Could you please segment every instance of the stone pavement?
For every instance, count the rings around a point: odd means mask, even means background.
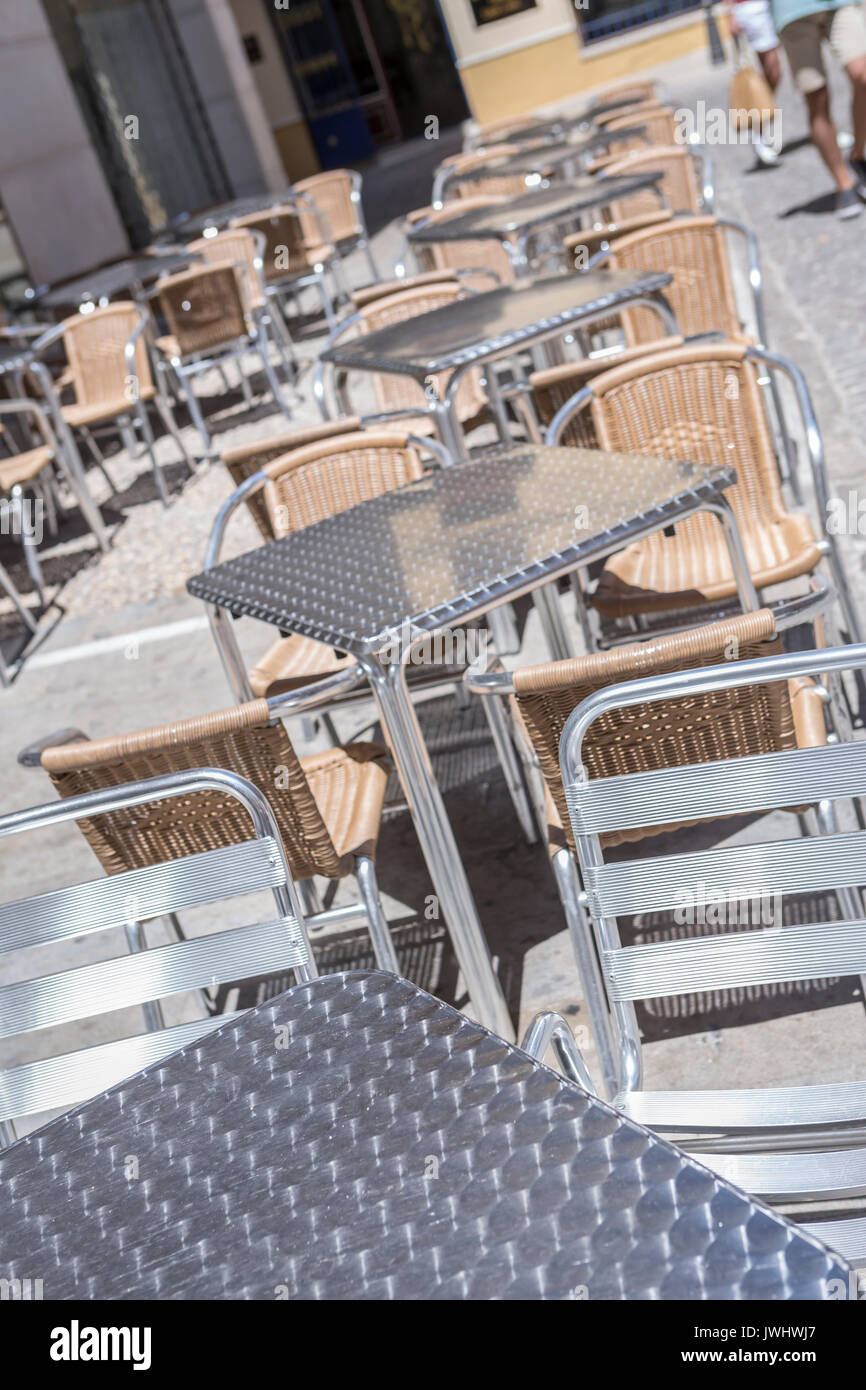
[[[99,735],[142,727],[228,704],[228,693],[200,607],[184,593],[185,578],[199,568],[212,515],[231,487],[217,465],[189,480],[167,513],[155,502],[142,462],[118,453],[108,461],[122,495],[108,501],[119,525],[112,554],[88,566],[74,539],[48,564],[48,579],[63,578],[64,617],[11,690],[0,693],[0,812],[53,796],[43,774],[19,769],[14,756],[23,744],[65,724]],[[804,128],[799,101],[786,80],[781,95],[788,153],[779,171],[753,173],[748,149],[714,147],[719,211],[753,226],[760,237],[771,345],[805,370],[825,435],[831,476],[838,488],[863,490],[866,383],[859,365],[863,336],[863,242],[866,218],[840,225],[822,209],[827,180],[812,148],[799,142]],[[746,992],[720,1009],[718,1000],[704,1001],[688,1024],[671,1010],[646,1011],[650,1084],[708,1086],[793,1083],[860,1077],[865,1018],[858,993],[832,983],[825,988]],[[476,761],[472,787],[454,785],[445,796],[480,912],[516,1014],[525,1022],[539,1006],[557,1006],[579,1025],[584,1016],[562,916],[542,847],[525,845],[475,713],[458,726],[464,748]],[[380,851],[380,875],[390,914],[401,921],[399,948],[404,968],[449,1000],[463,998],[454,963],[437,924],[424,918],[430,887],[408,817],[402,813],[385,821]],[[390,270],[399,240],[392,219],[427,198],[433,165],[457,140],[448,132],[438,147],[413,147],[408,156],[369,175],[379,267]],[[93,860],[76,831],[47,832],[38,852],[7,841],[0,851],[0,901],[93,874]],[[676,105],[724,104],[729,74],[692,57],[658,71]],[[8,980],[109,956],[123,947],[107,938],[72,942],[61,950],[0,963],[0,979]],[[282,428],[268,398],[246,415],[238,392],[220,399],[214,430],[225,445]],[[128,1017],[92,1021],[44,1041],[46,1051],[100,1040],[110,1027],[137,1031],[141,1022],[133,1010]],[[434,746],[457,726],[453,705],[435,701],[424,706],[424,721]],[[846,537],[855,584],[866,612],[862,538]],[[335,964],[361,960],[362,942],[320,942]],[[373,724],[373,710],[367,706],[339,716],[340,733],[347,736]],[[243,648],[254,655],[270,638],[260,624],[242,625]],[[239,516],[229,550],[242,551],[258,539],[245,516]],[[316,419],[305,375],[296,421]],[[531,618],[524,659],[542,659],[543,651]],[[442,753],[436,768],[447,786],[454,771],[451,755]],[[226,925],[218,911],[197,916],[203,931]],[[311,359],[321,338],[307,336],[301,350]],[[166,462],[174,458],[171,440],[161,439],[158,450]],[[729,838],[755,837],[756,827],[735,827]],[[0,1044],[0,1066],[16,1052]]]

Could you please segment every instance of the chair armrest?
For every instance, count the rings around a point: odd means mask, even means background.
[[[36,418],[46,444],[55,451],[57,450],[57,442],[46,412],[40,403],[27,398],[5,400],[0,398],[0,417],[8,413],[23,414],[30,414]]]
[[[462,677],[463,683],[471,692],[482,695],[503,695],[515,693],[511,673],[504,668],[498,653],[484,649],[477,659],[468,666]]]
[[[570,1080],[575,1082],[591,1094],[598,1093],[570,1027],[565,1019],[555,1011],[544,1011],[535,1016],[525,1034],[521,1044],[522,1050],[535,1060],[542,1061],[549,1047],[553,1047],[564,1075]]]
[[[64,727],[28,745],[19,751],[17,760],[20,765],[28,768],[41,767],[41,758],[43,751],[50,747],[60,746],[77,742],[89,741],[87,735],[79,729],[68,727]]]
[[[360,665],[353,665],[345,668],[319,681],[270,698],[267,702],[272,717],[276,719],[303,712],[320,705],[330,703],[333,699],[362,685],[368,679],[364,670]]]

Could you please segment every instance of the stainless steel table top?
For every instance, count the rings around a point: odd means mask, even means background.
[[[849,1284],[847,1267],[814,1238],[589,1093],[403,979],[377,972],[346,972],[296,986],[52,1123],[0,1154],[0,1269],[6,1279],[40,1277],[45,1300],[82,1299],[343,1299],[612,1300],[635,1299],[820,1299]],[[138,1160],[131,1178],[127,1155]]]
[[[269,210],[293,199],[295,195],[292,187],[288,187],[281,193],[269,193],[244,197],[230,201],[191,215],[182,221],[178,219],[172,224],[175,235],[189,240],[201,235],[208,227],[224,227],[235,218]]]
[[[74,306],[84,302],[108,299],[127,290],[133,292],[164,275],[181,269],[190,264],[193,258],[186,250],[175,253],[135,257],[87,273],[63,285],[52,288],[36,296],[34,300],[41,307],[61,307]]]
[[[697,499],[712,500],[735,480],[735,470],[598,450],[527,445],[493,449],[471,462],[443,469],[221,564],[189,580],[189,592],[238,616],[252,616],[283,629],[307,635],[359,657],[416,638],[478,615],[550,578],[624,546],[633,536],[694,509]]]
[[[620,130],[608,132],[603,130],[593,131],[573,141],[564,141],[521,150],[516,154],[495,156],[482,166],[464,171],[456,170],[449,180],[458,183],[469,183],[482,181],[494,175],[510,175],[529,174],[549,168],[554,169],[579,159],[597,149],[645,134],[646,126],[635,125]]]
[[[416,225],[408,234],[407,239],[412,244],[486,239],[503,241],[513,236],[524,236],[539,227],[556,222],[648,189],[657,187],[664,176],[662,171],[651,171],[600,178],[582,178],[532,191],[501,203],[477,208],[446,221]]]
[[[601,270],[521,279],[517,283],[461,299],[407,320],[337,344],[322,353],[322,359],[351,369],[407,374],[423,382],[428,376],[486,359],[497,352],[515,348],[544,330],[566,329],[584,318],[627,304],[638,296],[659,292],[673,281],[669,271]]]

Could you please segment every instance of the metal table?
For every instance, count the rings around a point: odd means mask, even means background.
[[[133,298],[140,296],[144,288],[162,276],[184,268],[197,258],[184,250],[176,253],[145,256],[131,258],[94,270],[66,283],[36,294],[32,302],[47,308],[76,306],[86,303],[105,303],[118,294],[128,291]]]
[[[0,1271],[5,1279],[41,1279],[43,1299],[479,1300],[818,1299],[849,1286],[849,1268],[818,1241],[578,1086],[412,985],[384,973],[346,972],[296,986],[50,1124],[0,1155]]]
[[[574,114],[542,121],[529,122],[524,126],[510,131],[503,138],[504,143],[523,143],[546,138],[556,139],[573,130],[581,131],[592,125],[599,116],[637,104],[632,98],[620,98],[591,105]]]
[[[494,450],[470,463],[443,469],[205,571],[189,581],[188,590],[214,608],[214,631],[228,670],[243,668],[228,615],[254,617],[285,631],[303,634],[356,657],[367,675],[444,918],[477,1016],[505,1037],[514,1036],[511,1022],[407,687],[407,668],[422,643],[523,594],[539,590],[537,598],[553,596],[539,587],[695,511],[713,509],[725,527],[746,607],[758,607],[738,533],[722,491],[736,479],[734,470],[596,450],[531,445]]]
[[[521,149],[517,154],[494,156],[484,165],[464,171],[446,166],[437,173],[433,188],[432,201],[434,207],[441,205],[445,190],[450,182],[469,183],[481,182],[494,176],[525,175],[528,188],[533,177],[537,182],[547,169],[559,173],[565,179],[576,178],[587,156],[598,150],[621,141],[645,136],[646,127],[640,124],[613,131],[592,131],[573,141],[565,141]]]
[[[668,205],[660,186],[664,172],[651,170],[607,177],[583,178],[554,184],[490,206],[476,208],[462,215],[440,222],[424,222],[413,227],[407,234],[407,240],[411,245],[473,240],[494,240],[501,243],[510,259],[516,275],[523,277],[531,273],[531,262],[528,252],[529,241],[541,232],[572,222],[582,214],[636,193],[649,190],[655,192],[663,209]]]
[[[193,238],[201,235],[210,228],[223,228],[235,218],[249,215],[295,201],[297,196],[292,187],[287,187],[282,193],[272,192],[235,199],[191,215],[183,220],[177,219],[172,224],[173,234],[188,238]]]
[[[483,293],[463,298],[419,316],[333,345],[321,353],[321,362],[353,370],[409,375],[427,388],[433,417],[440,438],[456,459],[468,457],[455,404],[456,393],[463,373],[474,365],[486,363],[562,335],[570,328],[606,318],[627,305],[643,304],[660,314],[665,334],[677,334],[677,323],[662,292],[674,277],[667,271],[605,270],[530,278]],[[499,408],[493,372],[488,374],[487,391],[504,439],[509,430]],[[435,396],[436,377],[443,372],[451,374],[443,400]]]

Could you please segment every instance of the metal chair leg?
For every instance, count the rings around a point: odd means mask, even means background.
[[[20,534],[26,565],[39,598],[40,605],[43,609],[46,603],[43,578],[34,529],[28,525],[26,518],[25,498],[20,484],[16,484],[12,489],[10,494],[13,506],[17,508],[19,514]]]
[[[155,441],[145,407],[140,400],[135,403],[135,414],[142,431],[147,452],[149,456],[154,477],[159,495],[164,507],[169,507],[170,499],[161,467],[157,459],[155,449]]]
[[[558,891],[565,915],[585,1003],[602,1071],[605,1097],[612,1098],[618,1090],[618,1070],[605,989],[595,948],[591,925],[581,903],[581,890],[577,867],[569,851],[563,847],[553,856],[552,863]]]
[[[268,354],[268,338],[261,324],[259,334],[256,345],[256,349],[275,402],[287,419],[292,420],[292,413],[282,394],[279,381]]]
[[[520,763],[515,751],[508,725],[508,721],[499,698],[494,695],[480,698],[515,812],[528,844],[537,843],[539,837],[531,803],[524,784]]]
[[[213,451],[211,438],[208,430],[197,398],[195,394],[193,380],[187,376],[179,364],[174,364],[174,369],[183,389],[184,398],[194,425],[201,437],[205,455],[210,456]]]
[[[382,909],[373,861],[365,856],[357,856],[355,860],[355,874],[367,918],[374,951],[379,968],[400,975],[397,958],[387,921]]]
[[[167,431],[173,439],[191,476],[195,471],[193,461],[186,447],[174,417],[171,407],[163,397],[158,394],[154,397],[154,405]]]
[[[146,1001],[142,1006],[147,1031],[152,1032],[161,1030],[165,1027],[165,1023],[160,1003],[156,1001]],[[138,953],[147,949],[142,925],[136,921],[129,921],[124,927],[128,947],[131,953]]]

